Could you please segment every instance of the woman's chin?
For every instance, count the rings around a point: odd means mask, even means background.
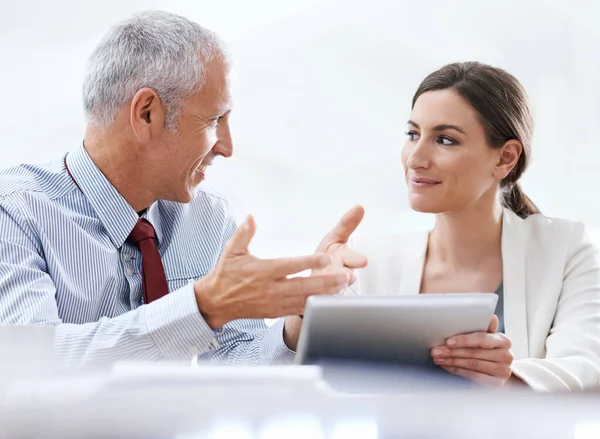
[[[417,212],[422,213],[436,214],[444,212],[445,210],[441,204],[433,201],[434,200],[424,200],[409,200],[409,202],[411,209]]]

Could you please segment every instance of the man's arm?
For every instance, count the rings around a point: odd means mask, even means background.
[[[246,364],[250,365],[267,364],[291,364],[294,359],[295,353],[286,346],[283,336],[283,326],[285,318],[280,318],[274,325],[269,328],[263,319],[243,319],[232,321],[216,332],[220,347],[200,358],[206,358],[216,362],[228,364]]]
[[[240,319],[231,321],[214,331],[218,342],[218,348],[203,355],[199,355],[200,360],[208,360],[225,364],[246,364],[250,365],[267,364],[292,364],[295,354],[295,343],[288,346],[285,334],[287,330],[284,326],[285,318],[279,318],[272,327],[267,326],[264,319]],[[226,245],[236,232],[237,228],[234,217],[226,204],[225,208],[226,216],[222,232],[221,253],[225,250]]]
[[[57,291],[52,279],[47,273],[46,261],[33,233],[27,229],[25,222],[21,219],[17,220],[0,207],[0,324],[33,324],[57,326],[55,344],[57,358],[70,366],[98,367],[119,360],[189,360],[196,352],[201,354],[212,349],[217,345],[213,331],[203,319],[198,309],[192,284],[187,286],[156,301],[114,318],[103,318],[98,321],[85,324],[75,324],[63,323],[59,315],[56,299]]]
[[[300,313],[308,296],[315,294],[332,294],[346,287],[347,279],[344,275],[326,274],[304,278],[289,279],[288,275],[311,269],[321,268],[330,261],[327,256],[317,255],[269,260],[261,260],[249,254],[247,248],[255,227],[251,219],[229,240],[225,250],[213,271],[195,283],[173,292],[156,301],[114,318],[105,318],[85,324],[66,324],[61,321],[56,300],[56,287],[48,274],[43,252],[33,232],[28,230],[23,219],[17,220],[0,207],[0,323],[15,323],[58,325],[55,342],[58,358],[73,366],[99,366],[119,360],[187,360],[215,349],[226,362],[255,363],[279,362],[282,357],[289,359],[291,354],[283,344],[282,332],[277,327],[267,330],[261,318],[275,318]],[[215,340],[219,333],[222,343]]]

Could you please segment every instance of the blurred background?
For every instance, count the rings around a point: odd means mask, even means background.
[[[381,0],[251,0],[192,1],[188,0],[20,1],[0,0],[0,81],[3,101],[0,107],[0,169],[21,162],[45,162],[79,146],[85,129],[81,100],[81,88],[86,58],[110,25],[142,9],[163,9],[184,15],[219,33],[229,44],[237,68],[236,102],[232,121],[235,144],[234,158],[217,161],[209,173],[207,183],[229,197],[238,218],[253,212],[259,226],[252,250],[262,257],[312,252],[320,239],[349,207],[360,202],[368,209],[359,233],[367,234],[427,227],[433,219],[409,211],[400,160],[412,95],[425,75],[451,61],[477,60],[501,67],[515,75],[530,93],[537,125],[531,166],[524,179],[524,188],[545,214],[580,220],[600,229],[600,203],[595,196],[600,182],[597,126],[600,119],[600,26],[600,3],[594,0],[452,0],[403,1]]]

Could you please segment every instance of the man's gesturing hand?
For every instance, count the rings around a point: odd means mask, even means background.
[[[218,262],[212,272],[195,283],[194,288],[199,309],[209,326],[214,329],[222,326],[229,321],[241,318],[274,318],[302,313],[308,296],[316,294],[335,294],[348,286],[348,277],[344,272],[316,274],[309,277],[300,277],[288,278],[287,276],[306,270],[317,270],[329,266],[332,257],[325,254],[266,260],[257,258],[249,253],[248,247],[257,227],[252,216],[248,216],[225,247]]]
[[[347,212],[333,229],[325,236],[317,247],[316,254],[328,254],[331,258],[331,263],[322,269],[313,270],[313,274],[336,273],[346,273],[350,280],[348,284],[352,284],[355,280],[354,269],[363,268],[367,265],[367,259],[364,255],[349,248],[347,243],[351,235],[360,224],[364,216],[364,208],[361,206],[355,206]]]

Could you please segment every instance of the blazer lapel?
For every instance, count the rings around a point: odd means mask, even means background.
[[[512,352],[516,360],[529,357],[529,350],[527,324],[526,293],[526,250],[527,240],[525,234],[524,221],[510,210],[504,208],[501,243],[503,267],[503,282],[505,333],[512,340]]]

